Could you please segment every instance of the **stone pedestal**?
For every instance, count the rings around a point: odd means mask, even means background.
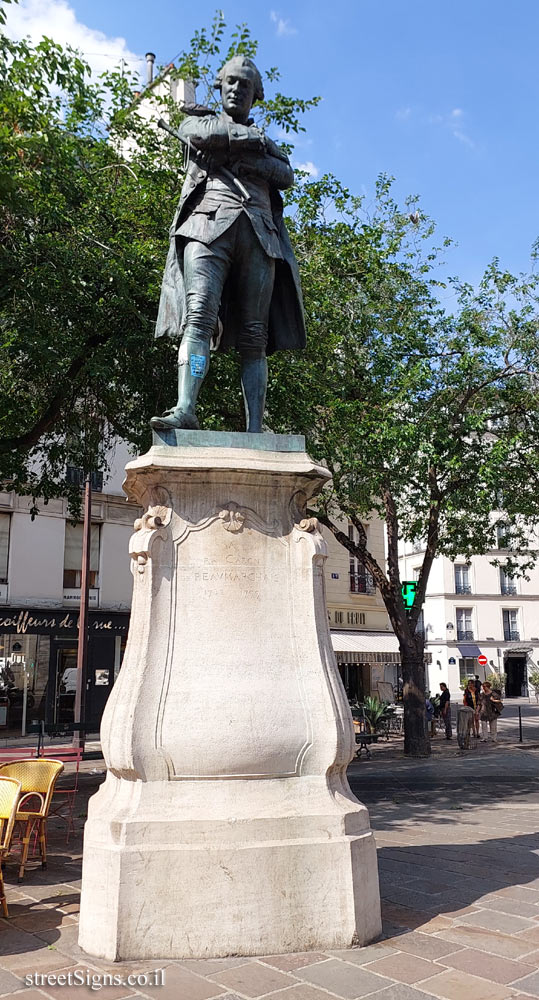
[[[376,855],[367,810],[351,794],[345,772],[355,746],[350,713],[335,663],[328,630],[323,573],[325,545],[315,519],[306,517],[305,506],[330,477],[304,453],[303,439],[266,435],[219,435],[185,431],[127,465],[126,493],[145,508],[130,542],[134,584],[132,616],[124,662],[103,717],[102,742],[108,770],[106,782],[91,800],[85,834],[79,945],[90,954],[114,960],[245,955],[346,947],[373,939],[381,930]]]

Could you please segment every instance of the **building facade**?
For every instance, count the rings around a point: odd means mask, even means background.
[[[325,573],[328,616],[333,646],[344,686],[351,701],[361,701],[366,695],[378,693],[378,685],[382,682],[397,687],[400,663],[400,657],[397,639],[392,631],[382,599],[369,573],[334,537],[332,533],[322,528],[328,548]],[[385,566],[384,531],[382,521],[374,518],[364,525],[367,535],[367,545],[381,567]],[[342,521],[339,526],[353,541],[355,528]]]
[[[518,697],[528,694],[528,676],[539,664],[539,565],[532,570],[528,580],[510,577],[502,568],[491,565],[494,558],[502,560],[510,554],[503,546],[504,538],[500,535],[499,542],[500,548],[485,555],[472,557],[468,564],[463,558],[452,561],[445,557],[439,557],[435,560],[430,574],[423,614],[426,648],[432,655],[428,676],[430,691],[439,691],[439,681],[445,681],[455,693],[469,676],[479,675],[481,679],[493,673],[506,675],[505,697]],[[401,546],[400,572],[402,581],[417,581],[424,553],[420,544],[405,543]],[[479,664],[478,657],[487,657],[486,665]]]
[[[72,524],[65,500],[50,500],[33,520],[30,511],[32,499],[9,492],[0,492],[0,731],[21,732],[24,715],[27,722],[42,720],[52,726],[72,723],[74,719],[81,558],[82,554],[82,524]],[[127,503],[121,488],[125,463],[130,457],[127,447],[119,441],[110,459],[110,471],[106,478],[94,477],[92,500],[92,538],[90,568],[90,603],[86,718],[89,728],[97,729],[107,697],[119,669],[127,635],[132,583],[127,549],[138,507]]]

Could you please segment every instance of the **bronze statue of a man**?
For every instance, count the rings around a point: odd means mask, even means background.
[[[223,111],[219,114],[187,115],[177,133],[188,148],[188,169],[170,234],[171,242],[162,287],[156,334],[181,338],[178,361],[178,403],[162,417],[151,418],[154,429],[181,428],[199,429],[195,408],[198,392],[209,367],[210,345],[224,349],[235,347],[241,356],[241,377],[248,431],[261,433],[267,383],[267,355],[281,349],[302,349],[305,345],[305,330],[299,272],[282,218],[282,200],[279,192],[293,185],[293,171],[284,152],[255,125],[249,115],[253,102],[264,97],[260,73],[250,58],[235,56],[220,70],[215,85],[221,92]]]

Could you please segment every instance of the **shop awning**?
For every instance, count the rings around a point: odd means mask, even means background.
[[[400,664],[401,660],[397,638],[394,633],[364,630],[330,630],[331,640],[338,661],[345,662],[371,664]],[[432,653],[424,651],[424,661],[427,665],[432,662]]]
[[[393,633],[362,630],[346,631],[330,630],[333,648],[338,655],[338,659],[342,659],[340,654],[348,654],[347,658],[351,662],[375,664],[386,663],[400,664],[400,656],[397,638]]]

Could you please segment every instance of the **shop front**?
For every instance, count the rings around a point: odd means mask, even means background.
[[[360,704],[367,695],[379,695],[385,701],[390,685],[396,696],[399,680],[400,656],[397,638],[393,633],[362,630],[344,631],[331,630],[331,637],[339,671],[349,702]]]
[[[24,724],[43,720],[46,725],[60,728],[73,724],[77,674],[78,615],[69,609],[0,608],[0,736],[21,734]],[[87,688],[84,721],[88,732],[98,732],[105,704],[120,667],[128,631],[129,614],[103,611],[89,611]]]

